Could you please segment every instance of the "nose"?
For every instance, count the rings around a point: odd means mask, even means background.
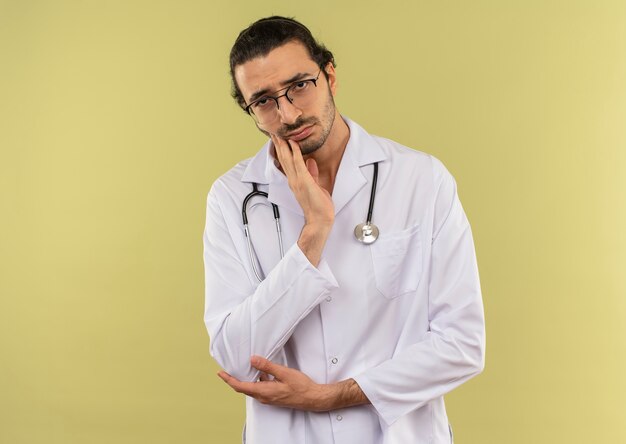
[[[300,115],[302,115],[302,111],[288,100],[286,96],[281,96],[278,100],[280,101],[278,110],[280,117],[281,123],[286,124],[290,124],[295,122]]]

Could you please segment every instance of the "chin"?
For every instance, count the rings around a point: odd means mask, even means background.
[[[307,155],[311,154],[319,149],[323,145],[324,141],[316,140],[312,140],[310,141],[308,140],[301,144],[300,143],[300,148],[301,152],[303,155]]]

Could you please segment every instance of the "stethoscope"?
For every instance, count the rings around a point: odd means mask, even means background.
[[[373,164],[374,168],[369,204],[366,222],[358,224],[354,230],[355,239],[364,244],[371,244],[376,241],[379,235],[379,230],[377,226],[372,223],[372,217],[377,184],[378,168],[378,162]],[[253,197],[260,196],[268,198],[268,193],[258,190],[258,184],[252,183],[253,189],[244,199],[242,206],[242,216],[245,236],[246,238],[248,251],[252,267],[255,275],[260,282],[263,280],[257,266],[251,240],[248,224],[247,212],[246,211],[248,203]],[[271,203],[273,210],[281,257],[281,260],[284,256],[284,252],[279,211],[277,204]]]

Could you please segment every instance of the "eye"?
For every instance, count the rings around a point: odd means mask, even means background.
[[[307,81],[300,81],[302,82],[295,83],[292,87],[295,91],[305,89],[308,85],[309,82]]]
[[[253,107],[253,108],[257,109],[261,109],[269,106],[269,104],[271,101],[269,98],[265,97],[264,97],[254,102]]]

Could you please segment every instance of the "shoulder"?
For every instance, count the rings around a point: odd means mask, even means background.
[[[239,162],[216,179],[211,186],[209,193],[209,199],[213,198],[221,200],[225,199],[229,195],[238,195],[242,192],[250,188],[249,184],[242,182],[242,178],[250,162],[254,158],[250,157]]]
[[[252,158],[248,158],[239,162],[216,179],[211,186],[206,197],[207,220],[223,221],[226,225],[235,226],[237,221],[240,216],[242,203],[246,195],[252,191],[251,184],[242,181],[243,176]]]
[[[251,158],[241,161],[217,178],[212,184],[208,192],[206,199],[206,211],[207,223],[211,223],[224,224],[230,226],[237,226],[236,222],[240,216],[240,209],[244,198],[252,189],[249,183],[242,182],[243,175],[251,159]]]
[[[246,195],[250,192],[252,183],[263,184],[268,184],[267,169],[268,162],[272,159],[269,153],[271,142],[269,139],[267,141],[255,155],[239,162],[215,180],[211,189],[210,193],[219,194],[229,194],[235,196],[235,200],[240,200],[241,197]]]
[[[370,135],[382,149],[389,161],[388,163],[392,174],[406,174],[424,176],[428,176],[436,184],[448,178],[453,178],[441,160],[426,151],[406,146],[391,139],[375,135]]]
[[[230,186],[235,183],[241,182],[244,172],[246,169],[252,158],[248,158],[239,162],[217,178],[213,183],[213,187]]]

